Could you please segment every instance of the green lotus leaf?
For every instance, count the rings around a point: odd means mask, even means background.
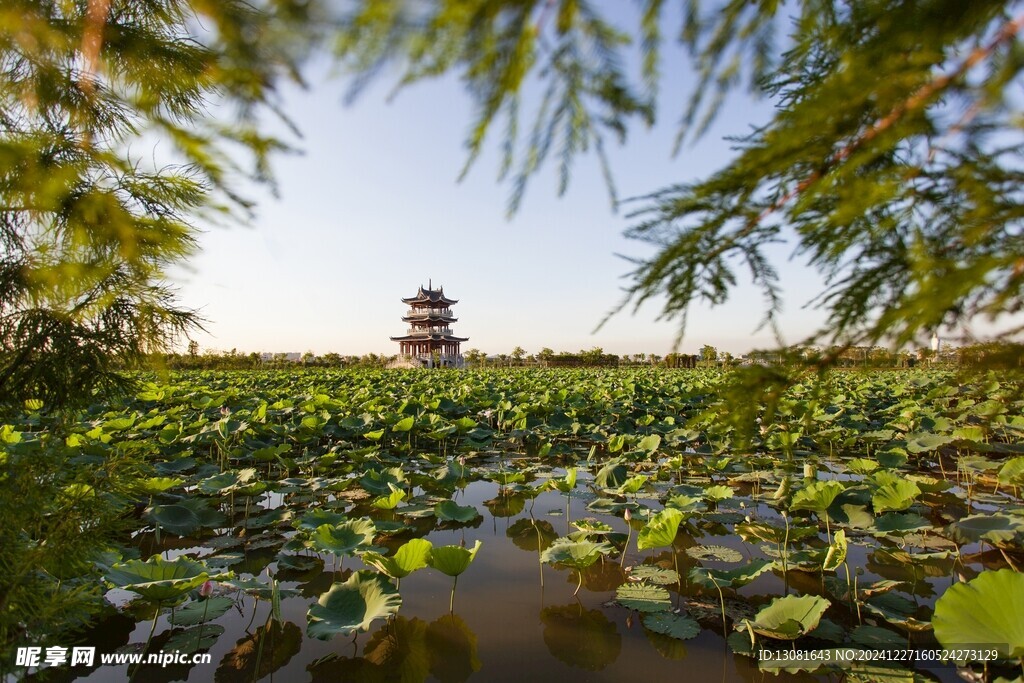
[[[227,471],[200,481],[197,487],[202,493],[209,494],[214,494],[230,491],[240,485],[247,484],[256,477],[256,471],[253,467],[235,471]]]
[[[442,521],[454,521],[463,523],[467,523],[475,519],[480,516],[478,510],[473,506],[461,506],[449,499],[438,503],[434,508],[435,516]]]
[[[648,480],[648,476],[640,474],[642,475],[635,475],[629,478],[618,487],[618,492],[622,494],[635,494],[645,485]]]
[[[649,564],[643,564],[632,567],[629,571],[630,579],[638,581],[645,581],[654,584],[664,585],[677,584],[679,581],[679,575],[675,570],[661,567]]]
[[[571,467],[566,469],[566,475],[562,478],[553,478],[548,480],[543,484],[542,488],[553,489],[566,493],[573,491],[575,489],[577,478],[577,468]]]
[[[624,607],[646,613],[666,611],[671,609],[670,593],[660,586],[654,586],[642,583],[628,583],[619,586],[616,591],[616,601]]]
[[[395,423],[391,428],[393,432],[403,433],[409,431],[413,428],[415,420],[411,415],[402,419]]]
[[[430,552],[429,566],[449,576],[456,577],[465,571],[473,561],[482,544],[478,538],[471,550],[460,546],[446,546],[434,547]]]
[[[661,436],[657,434],[651,434],[640,440],[636,445],[636,449],[644,452],[650,454],[654,453],[658,449],[661,444]]]
[[[401,467],[394,467],[381,470],[367,470],[359,480],[359,484],[364,490],[373,495],[390,495],[392,485],[402,488],[406,480],[405,473]]]
[[[833,537],[833,540],[829,548],[822,566],[824,571],[834,571],[846,561],[848,546],[844,530],[837,530]]]
[[[168,505],[155,505],[147,509],[146,515],[149,520],[163,530],[181,536],[188,536],[203,528],[216,528],[226,523],[226,519],[222,513],[209,507],[205,500],[197,498],[183,500],[177,503]]]
[[[921,493],[920,489],[914,482],[904,479],[900,479],[891,483],[886,484],[875,491],[872,497],[872,506],[876,514],[887,511],[901,511],[909,508]]]
[[[642,618],[643,626],[652,631],[681,640],[687,640],[695,637],[702,631],[701,627],[697,621],[688,616],[666,612],[646,613]]]
[[[628,478],[628,469],[619,459],[615,459],[606,463],[598,472],[595,476],[594,481],[595,485],[603,489],[615,489],[624,484]]]
[[[226,613],[235,603],[234,599],[224,596],[216,596],[201,600],[192,601],[176,609],[170,618],[170,623],[177,626],[190,626],[211,621]]]
[[[554,542],[540,557],[541,562],[552,564],[559,564],[578,569],[582,569],[590,566],[602,556],[610,554],[614,549],[611,545],[605,542],[595,542],[587,540],[573,541],[563,538]]]
[[[737,524],[735,529],[742,539],[748,542],[759,540],[780,545],[787,542],[792,543],[818,534],[818,529],[813,526],[791,526],[788,530],[784,527],[775,526],[759,521]]]
[[[345,635],[357,631],[368,631],[373,620],[390,616],[399,610],[402,600],[398,590],[380,574],[366,569],[353,573],[345,583],[334,583],[307,612],[307,634],[312,637],[325,640],[339,634]]]
[[[186,480],[176,477],[151,477],[140,481],[140,487],[143,492],[147,494],[154,495],[183,484]]]
[[[998,475],[999,484],[1013,486],[1024,486],[1024,457],[1015,457],[1004,464],[1000,469]]]
[[[823,614],[831,604],[829,600],[818,596],[810,595],[797,596],[790,595],[772,600],[770,604],[759,611],[753,621],[747,622],[748,627],[758,634],[771,638],[783,640],[793,640],[814,630],[817,626]]]
[[[361,559],[366,564],[374,567],[393,578],[400,579],[419,569],[426,567],[431,556],[432,543],[424,539],[411,539],[399,548],[391,558],[374,552],[368,552],[362,555]]]
[[[690,581],[699,585],[708,590],[713,590],[717,588],[730,587],[737,588],[746,585],[762,574],[772,570],[776,566],[776,562],[757,557],[747,565],[729,570],[711,569],[700,567],[692,568],[688,576]]]
[[[844,491],[843,485],[835,481],[816,481],[798,490],[794,495],[790,506],[790,510],[808,510],[819,513],[824,513],[832,504],[836,497]]]
[[[113,586],[133,592],[152,602],[161,602],[167,600],[173,600],[198,587],[208,580],[219,580],[231,577],[231,573],[222,573],[211,576],[208,567],[202,563],[183,557],[179,557],[172,561],[164,560],[161,555],[154,555],[145,561],[135,560],[114,564],[105,574],[105,579]]]
[[[978,542],[984,540],[997,545],[1004,544],[1012,544],[1024,535],[1024,520],[1002,514],[985,514],[965,517],[949,525],[944,534],[955,542],[961,545]]]
[[[348,519],[344,513],[325,510],[321,508],[316,508],[305,513],[298,521],[297,527],[303,529],[314,530],[325,524],[334,526]]]
[[[879,463],[873,460],[862,458],[855,458],[846,462],[846,469],[850,472],[857,474],[868,474],[879,468]]]
[[[715,502],[729,499],[734,496],[734,492],[730,487],[723,485],[714,485],[706,488],[703,492],[703,497],[708,500]]]
[[[1024,574],[1010,569],[1002,569],[997,571],[984,571],[971,581],[954,584],[936,601],[932,622],[936,638],[945,647],[955,647],[971,644],[985,644],[985,648],[998,648],[1001,658],[1018,659],[1024,657],[1024,621],[1021,617],[1024,612]]]
[[[674,542],[680,524],[684,518],[684,513],[674,508],[666,508],[652,516],[639,533],[637,541],[638,550],[669,546]]]
[[[707,561],[733,563],[741,561],[743,558],[742,554],[734,549],[723,546],[713,545],[700,545],[692,547],[686,549],[686,553],[692,558],[699,561]]]
[[[875,520],[873,533],[877,536],[884,535],[897,535],[901,536],[913,532],[932,528],[931,522],[915,513],[888,513]]]
[[[351,555],[378,550],[371,545],[377,532],[373,522],[368,516],[354,520],[347,520],[337,525],[325,524],[318,527],[310,536],[310,542],[317,551],[329,552],[337,556]]]
[[[918,433],[908,435],[907,440],[906,450],[910,453],[914,454],[933,451],[954,441],[953,437],[947,435],[932,433]]]
[[[588,535],[604,535],[615,531],[611,525],[592,519],[580,519],[572,522],[573,526]]]
[[[390,494],[380,496],[374,499],[371,504],[374,508],[388,510],[395,509],[402,500],[404,500],[407,494],[404,490],[397,487],[393,484],[388,484],[391,488]]]

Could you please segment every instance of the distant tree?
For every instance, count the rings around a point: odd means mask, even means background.
[[[520,346],[516,346],[511,353],[511,357],[517,366],[518,365],[522,364],[523,359],[526,355],[526,351]]]
[[[463,355],[466,363],[471,366],[480,366],[484,364],[483,362],[486,358],[486,354],[478,349],[473,348],[466,351]]]
[[[554,359],[555,353],[552,349],[548,347],[544,347],[538,352],[537,357],[541,362],[546,364],[550,362],[553,357]]]
[[[188,355],[194,357],[199,354],[199,346],[198,342],[194,340],[190,340],[188,344],[188,350],[187,348]]]
[[[718,355],[717,349],[713,346],[709,345],[704,345],[700,351],[701,362],[708,365],[713,364],[717,361]]]

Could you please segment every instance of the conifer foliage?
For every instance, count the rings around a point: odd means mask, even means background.
[[[229,147],[248,149],[257,163],[249,175],[266,176],[266,155],[280,143],[259,133],[253,117],[259,105],[273,105],[273,84],[282,73],[293,73],[297,53],[288,27],[311,20],[298,3],[278,2],[254,7],[238,1],[188,2],[173,0],[9,0],[0,8],[0,402],[12,406],[33,398],[54,409],[88,400],[91,392],[123,388],[126,381],[115,366],[133,362],[167,344],[199,322],[193,312],[181,309],[165,279],[167,268],[193,252],[196,219],[204,212],[243,211],[248,206],[232,187],[245,170],[232,164]]]

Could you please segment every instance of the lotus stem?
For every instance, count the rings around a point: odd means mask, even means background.
[[[209,604],[209,597],[207,597],[204,602],[204,609],[202,621],[200,623],[197,639],[196,650],[198,651],[200,648],[201,641],[203,629],[206,621]]]
[[[453,614],[454,598],[456,587],[457,587],[458,575],[455,575],[452,590],[450,596],[450,614]]]
[[[582,586],[583,578],[581,569],[577,569],[579,580],[577,587],[573,594],[574,598],[578,593]]]
[[[627,538],[625,542],[620,560],[620,567],[624,567],[624,561],[627,553],[630,540],[631,536],[631,527],[628,520],[626,524],[627,528]]]
[[[720,598],[721,613],[723,624],[723,637],[728,637],[727,625],[724,598],[721,588],[710,571],[708,571],[708,575],[711,579],[717,590]]]

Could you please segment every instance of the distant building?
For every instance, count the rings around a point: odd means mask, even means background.
[[[941,340],[936,331],[933,334],[931,340],[931,349],[934,353],[938,354],[941,350]]]
[[[407,359],[423,366],[432,367],[436,364],[441,367],[460,367],[464,364],[459,345],[469,339],[454,336],[450,324],[457,321],[449,308],[459,301],[445,297],[442,287],[433,291],[431,282],[426,290],[420,285],[416,296],[401,299],[409,308],[402,320],[409,325],[405,335],[390,337],[391,341],[399,342],[400,354]]]

